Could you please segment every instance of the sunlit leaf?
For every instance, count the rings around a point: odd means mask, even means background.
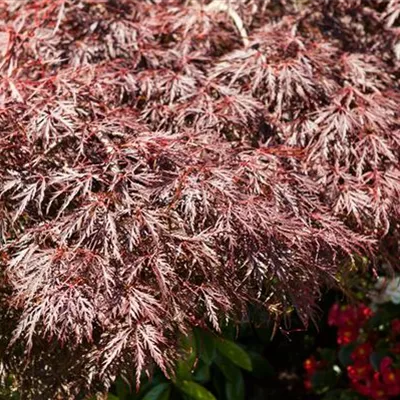
[[[236,365],[246,370],[251,371],[252,369],[252,365],[251,360],[249,356],[246,351],[242,349],[239,345],[231,341],[223,339],[221,339],[216,342],[217,350],[224,356],[230,360]]]
[[[178,384],[178,389],[194,400],[216,400],[216,399],[212,393],[211,393],[206,389],[202,386],[194,382],[190,381],[183,381]]]

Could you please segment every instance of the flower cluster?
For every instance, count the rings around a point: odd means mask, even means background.
[[[380,400],[387,400],[400,395],[400,353],[399,348],[400,340],[400,319],[387,317],[392,314],[393,310],[382,309],[372,312],[370,308],[362,304],[358,305],[340,305],[336,303],[331,307],[328,318],[328,324],[337,327],[337,338],[339,363],[344,367],[343,375],[347,380],[348,387],[353,391],[369,399]],[[313,356],[305,361],[304,366],[306,373],[304,384],[308,390],[314,389],[312,382],[317,372],[329,371],[333,368],[340,370],[336,360],[329,362],[318,360]],[[399,314],[399,310],[394,309],[395,313]],[[337,380],[333,385],[338,385]]]
[[[332,326],[338,327],[337,342],[340,345],[348,344],[355,341],[358,337],[361,329],[366,321],[370,318],[372,313],[371,309],[363,304],[357,305],[340,305],[336,302],[330,309],[328,320],[328,324]]]
[[[400,368],[394,368],[392,359],[389,357],[384,357],[380,363],[379,370],[375,371],[371,365],[369,358],[373,349],[369,349],[364,351],[364,355],[354,357],[354,365],[352,365],[347,367],[348,374],[352,387],[359,393],[371,399],[382,400],[400,395]]]
[[[306,376],[304,382],[304,386],[307,390],[311,390],[312,388],[312,378],[317,371],[321,369],[327,364],[320,360],[317,360],[315,356],[311,356],[304,361],[303,366],[304,369],[306,373]]]

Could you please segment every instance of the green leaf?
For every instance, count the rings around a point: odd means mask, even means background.
[[[176,363],[175,371],[175,375],[178,381],[179,380],[191,380],[192,378],[192,364],[185,360],[178,360]]]
[[[129,386],[127,384],[121,377],[118,377],[115,383],[116,388],[117,396],[119,400],[126,400],[130,392]]]
[[[389,323],[392,319],[399,317],[400,315],[400,309],[398,305],[391,302],[385,304],[386,319]]]
[[[108,393],[107,398],[107,400],[119,400],[118,397],[110,393]]]
[[[234,324],[231,322],[229,322],[228,325],[227,325],[223,327],[222,336],[227,339],[233,341],[237,336],[238,332],[236,324]]]
[[[216,394],[217,399],[223,399],[225,394],[225,381],[224,376],[221,371],[218,369],[214,363],[211,367],[211,381],[213,386],[213,390]]]
[[[335,387],[336,384],[338,379],[337,376],[333,370],[329,370],[325,371],[316,371],[313,375],[311,379],[312,388],[319,394],[322,394]]]
[[[338,389],[334,390],[327,392],[322,399],[323,400],[365,400],[366,398],[358,393],[352,390],[346,389]]]
[[[249,321],[245,322],[244,322],[240,325],[239,336],[242,342],[244,339],[254,340],[254,335],[253,326],[251,322]]]
[[[176,377],[180,380],[192,380],[192,370],[194,366],[197,356],[196,341],[195,337],[193,333],[186,336],[182,336],[179,346],[183,353],[182,358],[176,362]]]
[[[382,310],[379,312],[377,312],[372,315],[366,323],[366,325],[365,325],[367,329],[373,329],[378,327],[381,325],[386,323],[389,318],[389,315],[386,310]]]
[[[219,339],[221,340],[216,341],[217,348],[220,353],[224,356],[230,360],[236,365],[248,371],[252,371],[252,365],[251,360],[247,352],[235,343],[229,340],[223,339]]]
[[[343,390],[340,397],[340,400],[364,400],[367,398],[362,395],[352,390]],[[337,396],[335,399],[331,399],[333,400],[337,400],[338,398]]]
[[[192,399],[197,400],[216,400],[216,399],[212,393],[211,393],[206,389],[202,386],[192,381],[181,381],[177,386],[178,389]]]
[[[185,336],[182,336],[179,344],[180,348],[184,351],[186,358],[187,356],[186,360],[193,365],[196,359],[197,353],[196,338],[193,332]]]
[[[365,400],[366,398],[360,394],[350,389],[336,389],[326,393],[322,399],[323,400]]]
[[[193,379],[198,382],[201,383],[205,383],[209,381],[210,379],[210,366],[204,362],[205,361],[200,360],[196,369],[194,373],[193,374]]]
[[[326,361],[331,364],[332,362],[333,364],[336,360],[336,350],[328,348],[321,348],[323,349],[319,349],[320,357],[321,355],[322,360]]]
[[[357,345],[356,343],[351,343],[349,344],[344,346],[340,348],[338,355],[339,360],[344,367],[346,367],[354,363],[351,357],[352,352],[353,352]]]
[[[161,384],[167,385],[171,383],[166,379],[164,375],[159,369],[155,370],[154,374],[151,380],[143,378],[141,383],[139,392],[133,391],[130,396],[129,400],[142,399],[144,396],[146,394],[151,390],[157,386]]]
[[[197,342],[197,346],[199,350],[199,355],[200,359],[204,361],[206,364],[211,365],[215,358],[216,354],[216,349],[215,340],[212,334],[200,329],[196,329],[195,332]]]
[[[370,362],[373,367],[375,371],[379,372],[380,370],[380,366],[382,359],[390,354],[389,351],[377,351],[379,352],[375,352],[371,353],[370,358]]]
[[[240,373],[240,369],[235,366],[230,360],[228,360],[220,355],[217,355],[215,362],[219,369],[227,380],[234,382],[238,379],[239,379]]]
[[[256,335],[261,342],[265,345],[269,345],[271,341],[272,333],[272,329],[266,324],[262,324],[262,325],[255,327],[255,331]]]
[[[166,391],[170,391],[170,384],[168,383],[161,383],[154,387],[144,396],[142,400],[161,400],[164,398],[162,397]]]
[[[341,394],[342,396],[343,390],[341,389],[335,389],[337,390],[328,391],[330,392],[326,393],[322,399],[323,400],[336,400],[341,399]]]
[[[171,386],[169,386],[161,395],[158,400],[168,400],[170,399],[171,391]]]
[[[226,382],[226,396],[227,400],[244,400],[245,398],[245,392],[244,381],[242,373],[240,370],[238,370],[239,374],[238,373],[238,377],[235,382],[229,381]]]
[[[275,375],[275,372],[272,366],[267,359],[258,353],[252,352],[248,352],[248,354],[251,360],[252,366],[252,375],[257,378],[261,379],[273,376]]]

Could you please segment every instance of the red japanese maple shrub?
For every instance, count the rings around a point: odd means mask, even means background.
[[[167,373],[173,360],[177,333],[198,325],[218,331],[226,319],[240,320],[251,303],[278,314],[293,305],[306,324],[323,286],[334,282],[338,269],[357,252],[371,250],[385,234],[384,245],[397,232],[400,191],[399,155],[400,143],[399,110],[399,0],[291,0],[0,0],[0,179],[1,355],[5,370],[17,373],[21,386],[34,398],[63,398],[108,385],[115,375],[136,370],[137,379],[156,362]]]

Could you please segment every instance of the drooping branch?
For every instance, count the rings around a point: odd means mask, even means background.
[[[24,393],[33,398],[73,398],[76,394],[111,385],[114,375],[137,369],[137,379],[156,364],[166,371],[175,358],[177,333],[198,325],[218,332],[226,320],[239,321],[250,304],[264,308],[278,324],[288,309],[295,309],[305,325],[315,312],[317,301],[325,285],[336,285],[338,275],[360,252],[372,253],[379,243],[383,255],[397,252],[400,189],[399,152],[400,143],[398,62],[393,48],[398,39],[395,2],[331,0],[305,1],[300,10],[290,0],[278,3],[259,0],[195,2],[142,0],[82,1],[27,0],[16,2],[0,0],[0,75],[0,123],[0,258],[1,280],[0,347],[8,349],[1,360],[6,370],[18,375]],[[60,386],[54,387],[53,376],[58,375]]]

